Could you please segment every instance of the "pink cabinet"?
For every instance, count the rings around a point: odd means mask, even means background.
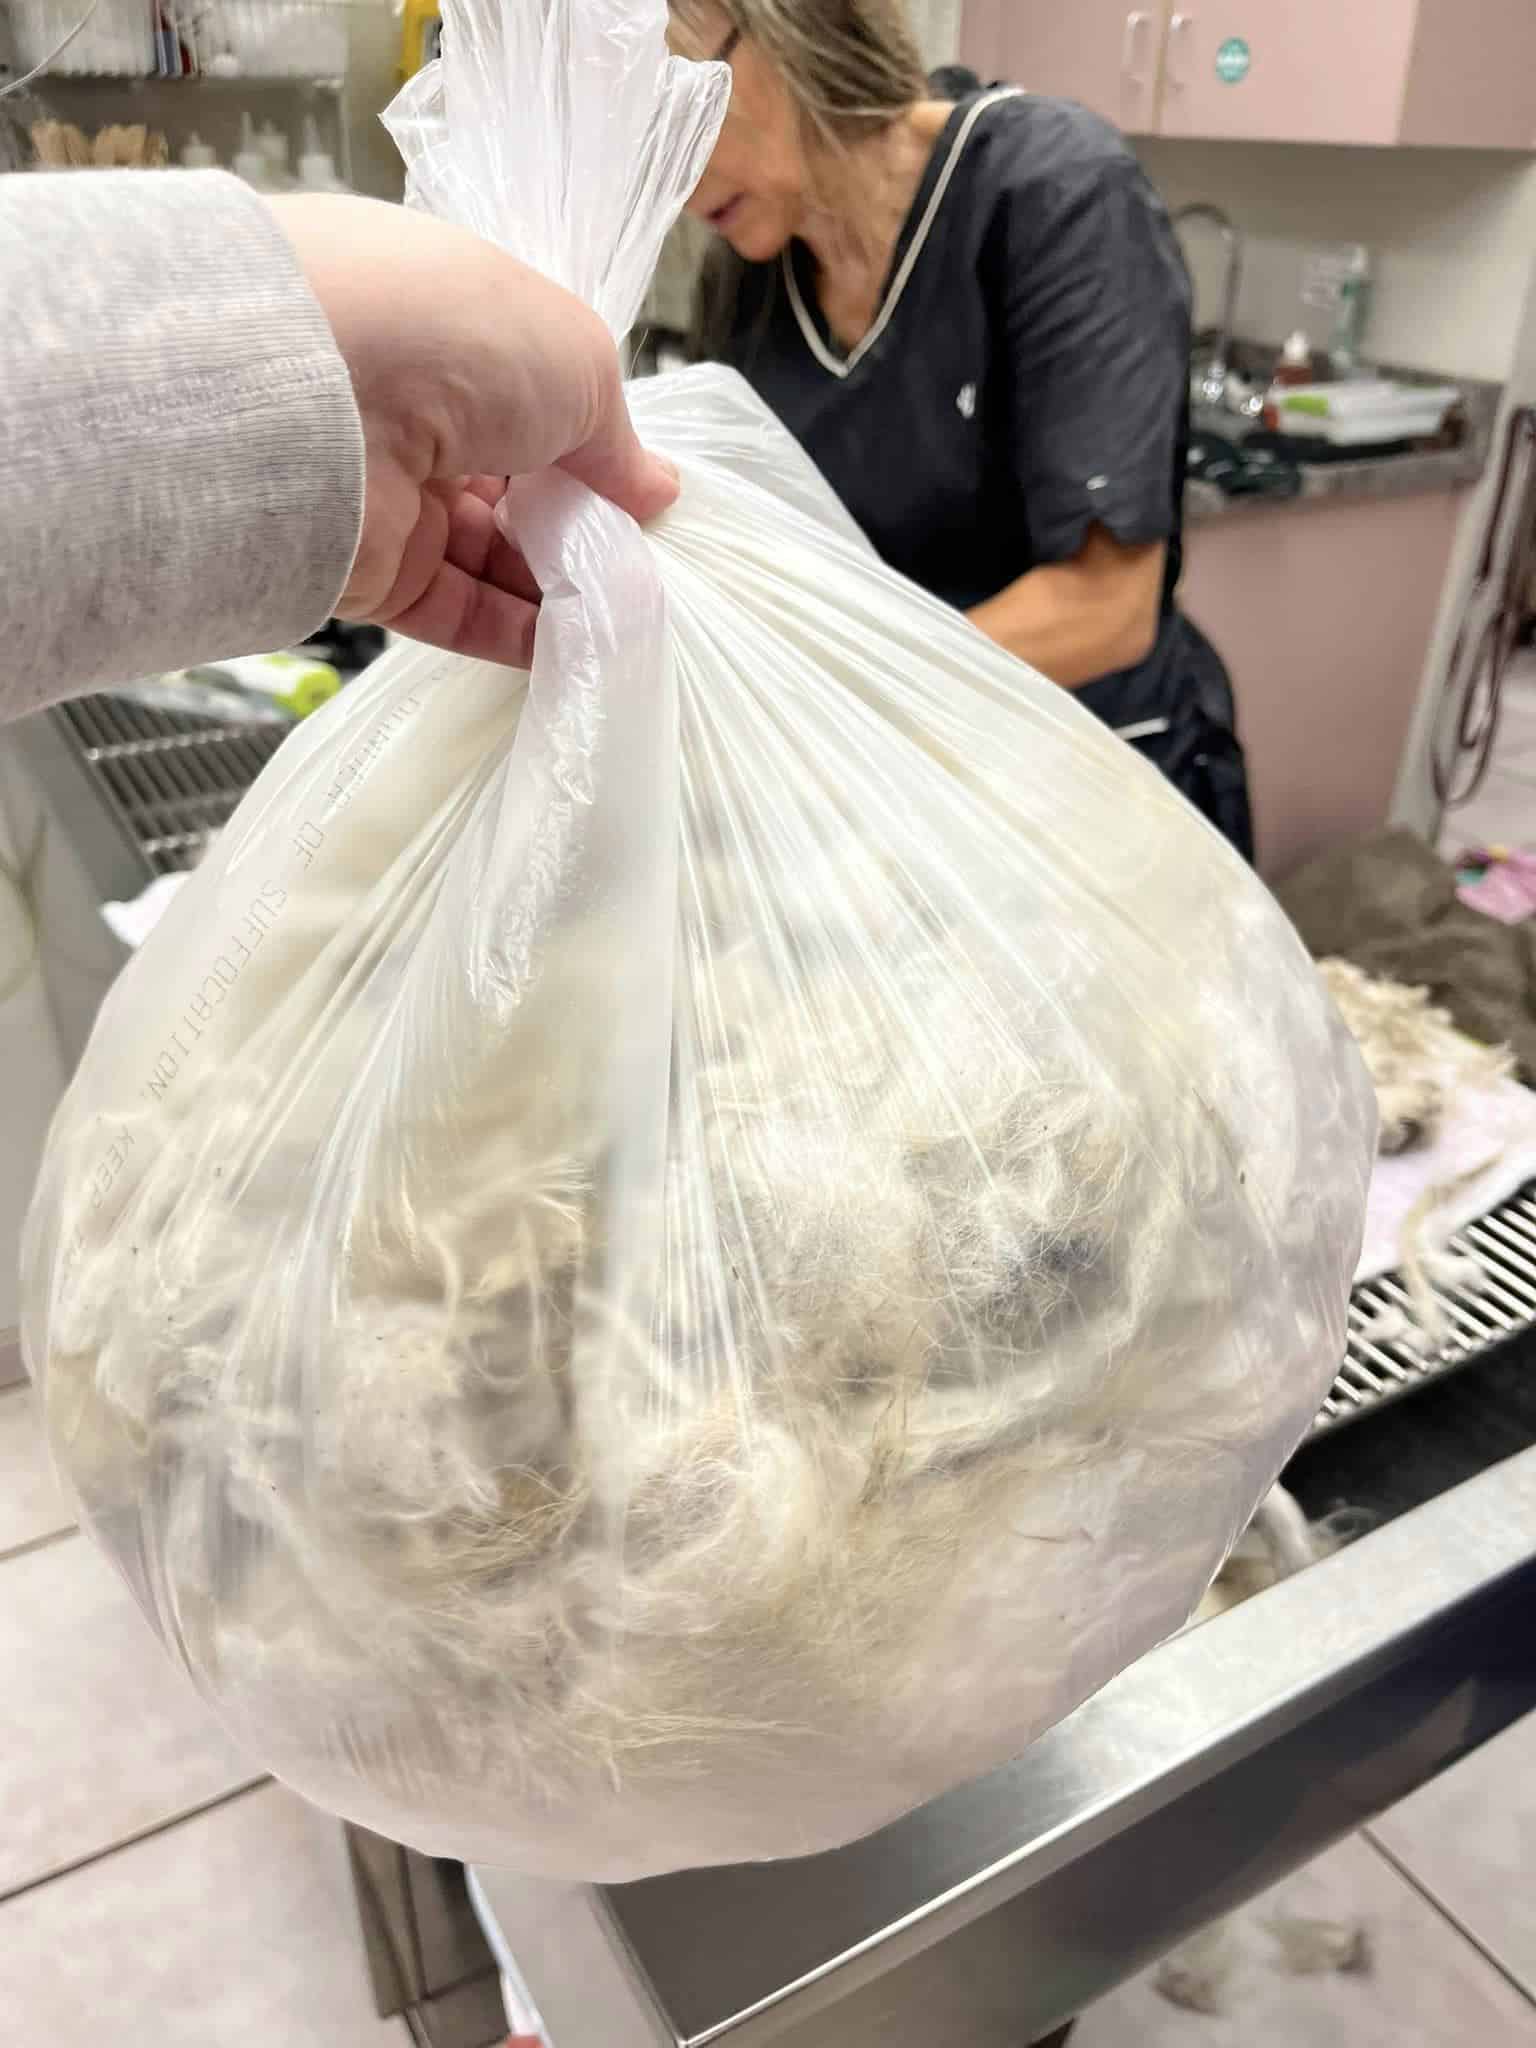
[[[1310,857],[1385,824],[1420,687],[1465,497],[1459,489],[1402,498],[1254,506],[1190,528],[1181,604],[1217,645],[1230,672],[1247,756],[1261,871],[1280,878]]]
[[[1518,149],[1536,148],[1536,7],[1528,0],[1420,0],[1416,36],[1405,89],[1400,141],[1423,145],[1446,144]]]
[[[964,0],[958,55],[987,81],[1002,78],[1037,93],[1080,101],[1132,133],[1153,131],[1167,27],[1167,0],[1146,0],[1139,6],[1122,0],[986,0]]]
[[[1036,91],[1077,99],[1130,131],[1191,138],[1374,145],[1411,144],[1536,149],[1536,0],[1149,0],[1137,7],[1120,0],[963,0],[961,56],[986,77],[1003,77]]]
[[[1404,87],[1419,8],[1412,0],[1278,0],[1193,0],[1170,13],[1158,131],[1162,135],[1259,141],[1389,143],[1397,141]]]
[[[1289,0],[1192,0],[1170,9],[1156,133],[1199,138],[1379,145],[1420,144],[1526,149],[1536,147],[1536,9],[1531,0]]]

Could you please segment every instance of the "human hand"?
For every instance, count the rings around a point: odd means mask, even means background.
[[[300,195],[271,201],[347,362],[363,425],[366,453],[364,518],[360,546],[338,612],[471,656],[524,667],[530,663],[539,592],[526,563],[496,526],[494,511],[509,478],[557,464],[643,522],[666,508],[677,495],[676,475],[639,445],[624,402],[617,351],[600,317],[571,295],[472,233],[415,211],[347,195]]]

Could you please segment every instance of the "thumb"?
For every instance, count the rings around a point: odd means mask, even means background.
[[[620,386],[616,378],[595,430],[584,443],[561,458],[558,466],[644,524],[667,509],[679,496],[679,476],[672,464],[644,449],[635,432]]]

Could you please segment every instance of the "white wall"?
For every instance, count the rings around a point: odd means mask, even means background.
[[[1323,316],[1300,303],[1301,268],[1307,249],[1331,243],[1363,242],[1372,249],[1376,283],[1368,349],[1381,359],[1453,375],[1505,379],[1515,356],[1536,245],[1536,169],[1528,158],[1490,152],[1383,150],[1201,143],[1143,139],[1137,151],[1171,207],[1212,199],[1229,212],[1248,243],[1239,330],[1254,338],[1279,341],[1297,325],[1309,325],[1319,343]],[[1187,241],[1204,323],[1215,318],[1219,254],[1213,240],[1194,230]]]
[[[953,62],[957,53],[959,36],[960,0],[908,0],[908,12],[921,43],[924,59],[930,69],[942,64]]]

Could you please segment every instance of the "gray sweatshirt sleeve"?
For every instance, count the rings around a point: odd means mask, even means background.
[[[223,656],[285,647],[323,625],[344,585],[357,543],[363,498],[363,437],[346,367],[288,242],[258,195],[221,173],[83,171],[0,177],[0,348],[0,720],[75,691]]]

